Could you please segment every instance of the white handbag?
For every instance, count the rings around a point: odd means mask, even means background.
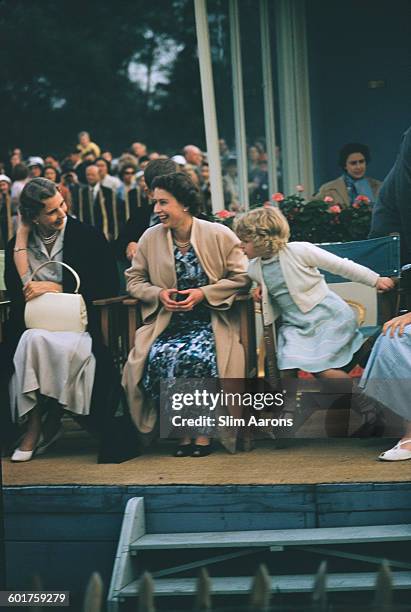
[[[87,327],[87,310],[83,297],[78,293],[80,286],[80,279],[76,271],[64,262],[52,260],[40,265],[31,275],[29,281],[31,281],[40,269],[50,264],[59,264],[70,270],[76,281],[75,293],[48,292],[27,302],[25,308],[25,324],[27,328],[42,329],[50,331],[61,331],[84,332]]]

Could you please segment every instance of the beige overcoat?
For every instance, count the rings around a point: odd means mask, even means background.
[[[321,186],[318,192],[314,197],[316,198],[323,199],[327,196],[333,198],[335,204],[339,204],[343,208],[350,208],[350,200],[343,176],[336,179],[326,183]],[[368,180],[374,196],[374,201],[376,201],[382,182],[376,179],[366,176]]]
[[[131,266],[126,272],[127,290],[132,296],[141,300],[142,325],[136,332],[134,346],[130,353],[123,372],[122,384],[125,389],[132,418],[139,432],[148,433],[153,430],[157,417],[156,409],[139,384],[143,375],[145,362],[151,346],[159,335],[166,329],[173,314],[166,310],[158,298],[163,288],[175,288],[177,284],[171,232],[160,224],[147,230],[140,239],[138,249]],[[232,231],[223,225],[193,218],[191,242],[203,269],[209,280],[209,285],[201,287],[211,311],[211,321],[215,339],[218,374],[222,378],[245,378],[245,362],[244,351],[239,339],[239,320],[236,306],[231,307],[237,293],[248,288],[249,280],[246,274],[248,261],[240,248],[240,241]]]

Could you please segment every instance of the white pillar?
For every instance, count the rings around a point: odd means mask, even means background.
[[[283,165],[284,189],[286,194],[294,193],[296,184],[302,183],[305,187],[305,194],[309,196],[314,192],[312,153],[311,118],[305,13],[306,9],[305,0],[277,0],[275,4],[276,10],[278,67],[280,111],[282,157]]]
[[[205,126],[206,142],[210,175],[210,185],[213,213],[224,209],[224,200],[222,182],[220,157],[219,150],[214,88],[213,79],[209,35],[206,0],[194,0],[195,16],[198,46],[203,108]]]
[[[276,143],[275,122],[275,112],[273,90],[270,34],[269,9],[267,0],[260,0],[260,21],[262,61],[263,88],[266,144],[268,163],[269,197],[278,190],[277,177]]]
[[[248,211],[249,206],[248,175],[247,151],[245,121],[243,83],[239,17],[238,0],[229,0],[230,39],[231,45],[232,74],[233,78],[233,101],[235,132],[239,194],[239,199],[242,206]]]

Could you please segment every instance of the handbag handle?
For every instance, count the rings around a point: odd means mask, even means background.
[[[74,293],[78,293],[78,291],[80,287],[80,278],[76,271],[67,264],[66,263],[55,260],[49,260],[51,261],[44,262],[33,271],[29,279],[29,281],[33,280],[34,277],[40,269],[50,264],[55,264],[53,263],[59,264],[63,266],[69,270],[73,275],[75,277],[76,283],[76,287],[74,291]]]

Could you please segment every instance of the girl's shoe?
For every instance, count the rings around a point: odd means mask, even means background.
[[[193,451],[194,445],[191,443],[187,444],[181,445],[178,446],[173,454],[174,457],[186,457],[191,456]]]
[[[384,415],[380,412],[375,413],[371,413],[375,416],[373,419],[366,420],[356,431],[351,434],[350,438],[382,437],[386,426]],[[368,415],[362,415],[366,418]]]
[[[211,443],[207,445],[201,445],[195,444],[193,445],[193,449],[191,455],[193,457],[204,457],[210,455],[212,452],[212,445]]]
[[[41,433],[39,439],[36,445],[32,450],[28,451],[24,451],[19,448],[15,449],[11,457],[11,462],[26,462],[31,460],[38,450],[39,446],[45,442]]]
[[[383,413],[379,404],[372,398],[361,391],[358,390],[353,393],[352,398],[351,405],[354,411],[361,415],[363,422],[361,426],[356,431],[351,434],[350,438],[382,437],[385,427],[385,421]]]
[[[410,439],[404,440],[399,442],[391,449],[380,454],[378,459],[385,461],[401,461],[411,459],[411,450],[407,449],[401,448],[402,444],[411,443]]]

